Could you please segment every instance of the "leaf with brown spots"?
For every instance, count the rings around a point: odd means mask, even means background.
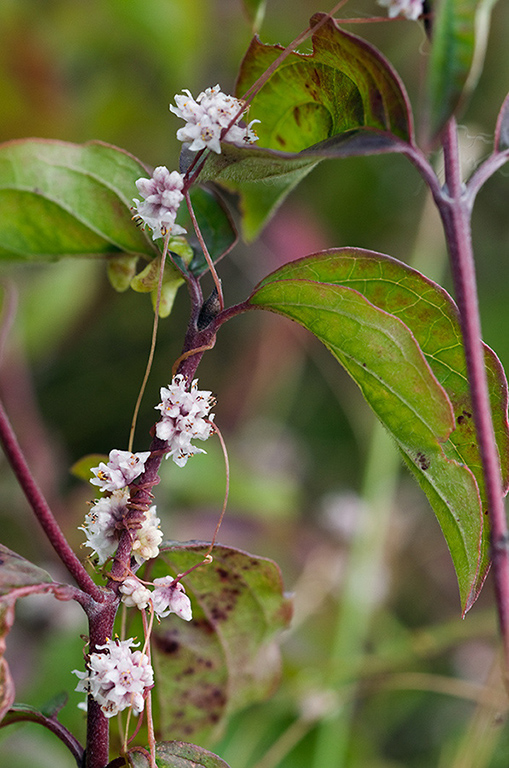
[[[156,744],[156,755],[158,768],[229,768],[226,762],[216,755],[196,745],[178,741],[170,741],[166,742],[161,742]],[[147,756],[139,752],[130,752],[128,757],[131,768],[150,768],[150,762]]]
[[[275,636],[288,626],[292,611],[291,603],[283,594],[281,576],[278,566],[271,560],[251,555],[238,549],[217,545],[213,551],[213,562],[195,570],[183,580],[193,605],[193,621],[185,622],[171,614],[154,630],[153,659],[158,684],[153,691],[158,698],[160,719],[159,730],[165,739],[178,736],[201,741],[217,738],[230,714],[252,702],[264,699],[273,691],[278,681],[280,664]],[[182,573],[201,561],[208,548],[207,544],[194,542],[186,544],[166,544],[161,547],[162,555],[154,565],[150,577]]]
[[[298,152],[326,139],[354,129],[372,128],[392,134],[407,142],[411,140],[413,131],[409,102],[403,86],[395,70],[376,48],[361,38],[341,29],[333,19],[328,19],[312,36],[313,52],[309,53],[291,52],[280,65],[252,100],[249,117],[260,119],[260,124],[256,126],[260,146],[287,152]],[[239,98],[266,72],[284,50],[281,45],[265,45],[255,36],[242,62],[236,86],[236,93]],[[311,18],[310,27],[322,20],[325,14],[317,13]]]
[[[213,180],[240,194],[243,232],[247,240],[254,239],[271,214],[299,181],[323,158],[405,151],[414,138],[410,105],[403,85],[393,67],[376,48],[361,38],[342,30],[333,19],[329,19],[312,35],[313,53],[291,52],[271,75],[252,101],[248,118],[262,121],[255,126],[260,141],[252,148],[223,144],[221,155],[210,154],[200,175],[200,180]],[[255,36],[241,64],[235,93],[240,98],[274,63],[284,49],[279,45],[265,45]],[[313,27],[324,18],[323,13],[313,15],[310,23]]]

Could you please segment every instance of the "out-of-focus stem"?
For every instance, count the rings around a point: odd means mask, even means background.
[[[384,556],[388,536],[400,461],[392,440],[379,422],[375,422],[363,481],[362,500],[366,507],[350,550],[345,580],[342,586],[337,622],[330,657],[331,670],[328,680],[330,687],[338,692],[341,701],[341,686],[355,679],[358,663],[362,657],[373,614],[380,599],[379,586],[383,577]],[[330,718],[322,721],[318,728],[312,768],[320,768],[346,765],[354,705],[350,692],[349,696],[343,701],[337,714]]]
[[[1,402],[0,403],[0,440],[7,458],[34,513],[59,557],[78,584],[80,588],[98,602],[102,602],[106,594],[94,583],[68,543],[65,536],[31,473]]]

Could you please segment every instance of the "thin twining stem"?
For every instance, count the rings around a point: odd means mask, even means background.
[[[29,468],[3,406],[0,401],[0,440],[2,444],[7,458],[31,507],[57,554],[81,589],[98,602],[104,601],[105,593],[95,584],[78,558],[68,543],[47,502],[36,482]]]
[[[190,197],[189,190],[186,190],[184,195],[194,229],[199,242],[204,254],[207,264],[209,268],[216,288],[221,312],[224,308],[224,301],[220,279],[218,275],[204,239],[201,232],[198,222],[196,218]]]
[[[128,446],[128,450],[132,451],[135,429],[140,408],[152,366],[154,357],[157,336],[162,289],[165,265],[171,233],[169,231],[165,237],[161,260],[156,302],[149,355],[144,375],[135,406],[130,429]]]
[[[212,349],[215,345],[215,337],[209,344],[188,350],[180,355],[175,362],[172,367],[172,376],[175,376],[182,362],[192,356]]]
[[[151,693],[149,688],[145,702],[146,707],[147,727],[147,735],[149,744],[150,758],[150,768],[157,768],[156,761],[156,742],[153,719]],[[145,639],[144,647],[142,652],[146,654],[151,662],[150,640],[154,618],[153,606],[152,608],[148,625],[145,611],[142,611],[142,616]]]
[[[316,33],[325,23],[331,19],[336,12],[348,2],[348,0],[341,0],[313,26],[308,27],[293,40],[282,52],[263,74],[255,82],[242,97],[241,99],[246,105],[250,103],[256,94],[270,78],[283,61],[303,42],[310,36]],[[228,130],[231,126],[240,116],[245,109],[245,106],[235,117],[230,125],[226,130]]]
[[[215,423],[212,423],[213,428],[215,433],[218,437],[222,448],[225,465],[225,474],[226,482],[225,493],[222,510],[218,521],[209,547],[203,559],[207,560],[212,551],[216,541],[226,510],[229,496],[230,480],[230,471],[228,454],[225,441],[221,432]]]

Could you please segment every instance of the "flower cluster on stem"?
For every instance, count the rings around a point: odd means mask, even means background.
[[[187,230],[175,223],[180,204],[184,198],[183,192],[184,184],[184,176],[175,170],[171,172],[164,166],[158,166],[154,171],[150,179],[141,178],[136,181],[136,187],[144,199],[141,201],[135,198],[134,217],[142,222],[152,230],[152,239],[156,240],[170,234],[174,236],[185,234]]]
[[[135,716],[143,712],[145,696],[153,685],[153,670],[147,655],[138,650],[134,651],[130,649],[135,644],[133,638],[122,641],[109,639],[97,648],[104,653],[92,653],[89,658],[87,672],[73,671],[80,679],[75,690],[86,692],[99,704],[104,715],[109,718],[132,706]]]
[[[98,559],[99,565],[103,565],[109,557],[113,556],[117,549],[122,531],[126,529],[126,520],[129,510],[130,492],[128,486],[142,474],[150,452],[134,453],[116,450],[110,451],[108,463],[102,462],[90,471],[96,476],[89,481],[107,494],[94,503],[85,518],[85,523],[81,528],[86,536],[85,546],[90,547]],[[156,506],[151,506],[142,516],[137,527],[132,528],[133,543],[132,544],[133,554],[138,564],[155,557],[159,554],[159,546],[163,539],[159,518],[156,515]]]
[[[174,613],[184,620],[189,622],[192,618],[192,611],[191,602],[182,584],[170,576],[156,578],[153,583],[155,589],[151,590],[135,577],[129,576],[121,586],[122,600],[127,607],[136,607],[140,610],[144,610],[151,603],[156,617],[160,619]]]
[[[409,20],[417,20],[423,13],[423,0],[377,0],[379,5],[388,9],[388,14],[389,18],[394,18],[401,16]]]
[[[183,94],[175,95],[176,106],[170,105],[170,111],[185,121],[185,125],[177,131],[177,138],[183,142],[188,142],[190,151],[199,151],[207,148],[219,154],[221,153],[221,140],[232,143],[241,144],[253,144],[258,138],[252,127],[258,120],[253,120],[246,126],[239,125],[239,121],[246,108],[245,103],[236,98],[221,91],[220,86],[216,85],[201,92],[195,100],[189,90],[184,90]]]
[[[115,449],[110,451],[108,463],[100,462],[98,466],[91,469],[91,472],[96,476],[89,482],[99,487],[101,491],[109,491],[111,492],[125,488],[142,474],[144,467],[146,461],[150,455],[150,451],[135,454],[128,451],[123,451]]]
[[[192,439],[206,440],[214,431],[213,423],[214,415],[209,412],[216,402],[210,391],[203,391],[198,389],[198,379],[193,381],[190,390],[186,390],[186,378],[179,374],[174,376],[170,385],[160,389],[161,403],[155,407],[161,412],[161,419],[156,426],[156,434],[158,438],[167,442],[168,448],[166,458],[171,457],[178,466],[185,466],[189,457],[197,453],[206,453],[203,449],[198,448],[191,443]]]

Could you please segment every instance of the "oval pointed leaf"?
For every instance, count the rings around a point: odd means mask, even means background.
[[[435,4],[437,12],[433,20],[432,45],[429,62],[428,83],[429,116],[430,132],[432,138],[438,134],[452,115],[456,113],[476,84],[483,65],[491,11],[496,0],[442,0]]]
[[[229,768],[226,762],[216,755],[203,748],[196,745],[178,741],[170,741],[168,742],[161,742],[156,744],[156,756],[158,768]],[[150,768],[150,762],[147,756],[132,751],[128,756],[130,765],[134,768]]]
[[[292,317],[308,327],[326,343],[359,384],[377,414],[393,434],[407,462],[425,491],[441,525],[452,556],[457,575],[463,609],[468,610],[476,599],[489,567],[489,544],[484,487],[472,416],[461,336],[455,304],[445,291],[416,271],[389,257],[365,250],[344,248],[316,254],[286,265],[263,281],[250,301]],[[408,409],[402,404],[408,384],[414,389],[416,412],[422,416],[427,413],[425,404],[419,405],[420,398],[426,394],[417,390],[411,378],[401,368],[401,385],[394,389],[385,372],[385,365],[392,354],[389,343],[383,350],[384,361],[373,360],[372,382],[379,392],[375,397],[365,385],[366,371],[363,365],[366,349],[373,350],[380,328],[366,326],[366,334],[352,332],[339,349],[340,333],[322,328],[322,323],[332,326],[327,317],[339,315],[337,322],[343,326],[343,333],[348,333],[350,320],[341,318],[343,302],[331,291],[332,287],[355,293],[374,308],[402,321],[426,361],[431,375],[444,392],[453,410],[454,421],[445,428],[446,435],[429,421],[432,436],[430,444],[414,416],[407,423],[405,415]],[[509,449],[509,436],[507,420],[507,386],[502,368],[494,353],[486,347],[486,360],[495,426],[500,454],[506,456]],[[300,307],[301,298],[313,283],[312,291],[326,297],[309,310]],[[386,412],[394,400],[399,422]],[[359,323],[367,323],[368,316],[360,303]],[[505,491],[508,486],[508,468],[503,466]],[[281,305],[281,295],[289,304]],[[380,321],[386,323],[384,315],[379,315]]]
[[[328,19],[312,36],[313,50],[311,54],[290,53],[253,99],[249,117],[261,120],[256,126],[260,146],[252,149],[222,145],[222,156],[209,156],[200,176],[201,180],[213,179],[240,193],[244,237],[251,241],[278,205],[300,180],[324,157],[400,150],[412,137],[413,131],[408,99],[396,72],[378,50],[362,39],[340,29],[334,20]],[[265,45],[255,36],[241,65],[236,90],[240,98],[275,61],[284,49],[278,45]],[[321,21],[326,14],[315,14],[309,23],[313,26]],[[284,152],[281,156],[265,152],[261,148]]]
[[[336,22],[329,18],[312,36],[313,50],[312,54],[290,53],[252,100],[250,115],[262,121],[256,127],[260,146],[290,152],[298,152],[323,140],[353,129],[370,127],[391,133],[408,142],[413,134],[407,95],[396,72],[378,50],[364,40],[339,28]],[[255,36],[241,65],[236,88],[237,94],[240,98],[275,61],[284,49],[278,45],[265,45]],[[317,13],[310,20],[311,27],[323,20],[325,14]]]
[[[70,256],[93,257],[117,256],[123,253],[153,258],[156,252],[154,246],[144,233],[133,224],[131,208],[136,193],[135,180],[148,174],[146,168],[130,154],[115,147],[97,142],[81,145],[58,141],[31,139],[11,141],[0,146],[0,259],[13,259],[31,261],[48,261]]]
[[[174,616],[167,617],[154,631],[153,660],[159,682],[155,692],[159,699],[160,730],[166,737],[184,733],[199,741],[218,735],[229,715],[236,710],[269,695],[279,679],[279,657],[273,636],[286,627],[291,616],[291,603],[283,596],[280,569],[271,561],[231,548],[218,545],[213,548],[213,563],[194,570],[183,580],[193,605],[193,621],[185,622]],[[209,546],[201,543],[163,545],[151,576],[183,573],[202,560]]]
[[[313,156],[286,154],[256,148],[238,147],[234,145],[222,144],[222,155],[209,154],[200,175],[200,181],[215,181],[230,191],[238,193],[240,197],[240,209],[242,216],[242,235],[247,242],[254,240],[278,206],[298,183],[316,166],[320,159]]]

